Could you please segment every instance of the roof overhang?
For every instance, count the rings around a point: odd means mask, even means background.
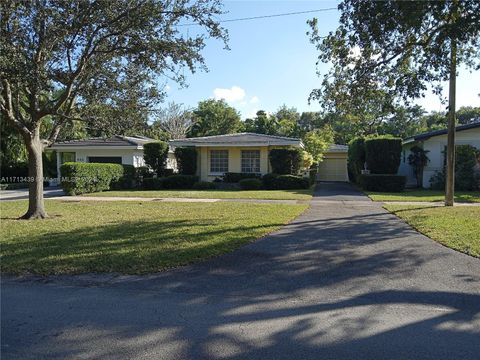
[[[253,142],[239,142],[235,143],[227,142],[224,143],[220,142],[199,142],[184,140],[173,140],[168,143],[172,146],[177,147],[186,147],[190,146],[195,147],[250,147],[273,146],[291,146],[304,148],[304,145],[301,140],[283,141]]]
[[[64,150],[68,151],[79,150],[143,150],[143,146],[139,145],[125,146],[99,145],[94,146],[90,145],[86,145],[60,144],[54,144],[46,150]]]

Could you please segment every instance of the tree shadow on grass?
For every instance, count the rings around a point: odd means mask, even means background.
[[[354,212],[336,212],[333,208],[330,214],[319,217],[309,212],[277,232],[228,254],[209,261],[167,272],[141,277],[120,276],[93,287],[69,287],[76,277],[63,277],[48,286],[32,283],[29,289],[8,292],[2,304],[5,324],[2,343],[9,345],[5,354],[55,358],[92,358],[233,359],[475,359],[480,351],[480,298],[478,262],[435,246],[393,216],[379,209],[358,209]],[[126,243],[135,234],[116,224],[103,229],[108,233],[123,234]],[[185,221],[165,227],[161,234],[168,239],[172,226],[183,226],[187,232],[191,224]],[[156,231],[151,224],[137,224],[140,230],[153,237]],[[207,221],[198,238],[212,236]],[[77,246],[83,251],[90,248],[79,240]],[[26,294],[37,294],[35,302],[29,301]],[[21,329],[22,337],[16,336],[15,329]],[[449,270],[452,263],[457,265],[456,271]],[[82,237],[94,236],[83,232]]]

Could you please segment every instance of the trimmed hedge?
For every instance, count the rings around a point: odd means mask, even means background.
[[[256,178],[247,178],[239,181],[240,188],[243,190],[257,190],[261,188],[262,186],[262,182],[260,179]]]
[[[248,179],[255,178],[259,179],[261,178],[261,174],[251,173],[241,173],[227,172],[222,177],[224,182],[229,183],[237,183],[241,181],[243,179]]]
[[[285,148],[281,149],[274,149],[270,150],[269,154],[269,158],[273,173],[281,175],[294,175],[298,174],[303,162],[303,150],[298,148]]]
[[[310,178],[292,175],[267,174],[262,177],[263,188],[269,190],[284,190],[307,189],[310,187]]]
[[[193,185],[193,189],[198,190],[209,190],[216,189],[215,183],[206,181],[198,181]]]
[[[147,143],[143,145],[144,151],[144,160],[147,165],[154,171],[157,176],[163,176],[165,171],[167,156],[168,158],[168,150],[169,148],[167,143],[162,141],[153,142]]]
[[[168,177],[162,178],[161,183],[163,188],[166,189],[189,189],[193,188],[193,185],[199,180],[197,176],[191,175],[173,175]]]
[[[62,178],[61,185],[64,191],[69,195],[75,195],[109,190],[114,184],[123,181],[124,177],[129,170],[125,171],[124,165],[119,164],[89,163],[68,162],[61,165],[61,172]]]
[[[365,140],[365,156],[367,164],[367,168],[370,170],[371,174],[390,174],[395,175],[397,172],[401,161],[402,141],[398,138],[387,138],[381,137],[379,138],[373,138]]]
[[[349,142],[348,147],[348,169],[349,179],[354,182],[358,181],[357,179],[361,172],[364,168],[365,160],[365,139],[360,137],[354,139]]]
[[[184,175],[195,175],[197,168],[197,150],[193,147],[177,147],[174,151],[177,163],[178,173]]]
[[[164,178],[159,178],[147,177],[149,178],[144,178],[142,182],[142,187],[147,190],[157,190],[162,189],[162,179]]]
[[[401,175],[381,174],[361,174],[358,178],[358,182],[361,187],[365,190],[369,191],[388,192],[400,192],[404,191],[406,182],[406,177]]]

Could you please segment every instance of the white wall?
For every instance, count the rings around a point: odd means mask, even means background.
[[[423,172],[423,188],[430,188],[430,179],[437,171],[441,171],[443,167],[444,156],[443,152],[447,144],[447,134],[443,135],[432,137],[422,142],[403,145],[403,149],[401,163],[399,169],[398,174],[407,176],[407,186],[414,186],[416,182],[412,167],[408,163],[408,157],[412,146],[417,145],[428,151],[427,155],[430,161],[428,163]],[[474,146],[478,149],[480,149],[480,128],[475,128],[457,132],[455,141],[456,145],[470,145]]]
[[[430,178],[434,175],[436,171],[441,171],[443,166],[443,161],[444,157],[443,152],[447,144],[447,135],[442,135],[440,136],[432,137],[424,142],[423,149],[430,151],[427,155],[430,160],[426,167],[424,168],[423,179],[423,188],[430,188]],[[471,145],[480,150],[480,128],[476,128],[457,132],[455,141],[456,145]]]

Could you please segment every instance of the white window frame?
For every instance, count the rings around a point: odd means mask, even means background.
[[[210,150],[209,173],[216,175],[222,175],[229,171],[229,151],[226,149],[218,149],[214,150]]]
[[[248,150],[241,150],[241,172],[244,173],[251,173],[256,174],[260,173],[260,167],[261,169],[260,160],[260,150],[252,149]]]

